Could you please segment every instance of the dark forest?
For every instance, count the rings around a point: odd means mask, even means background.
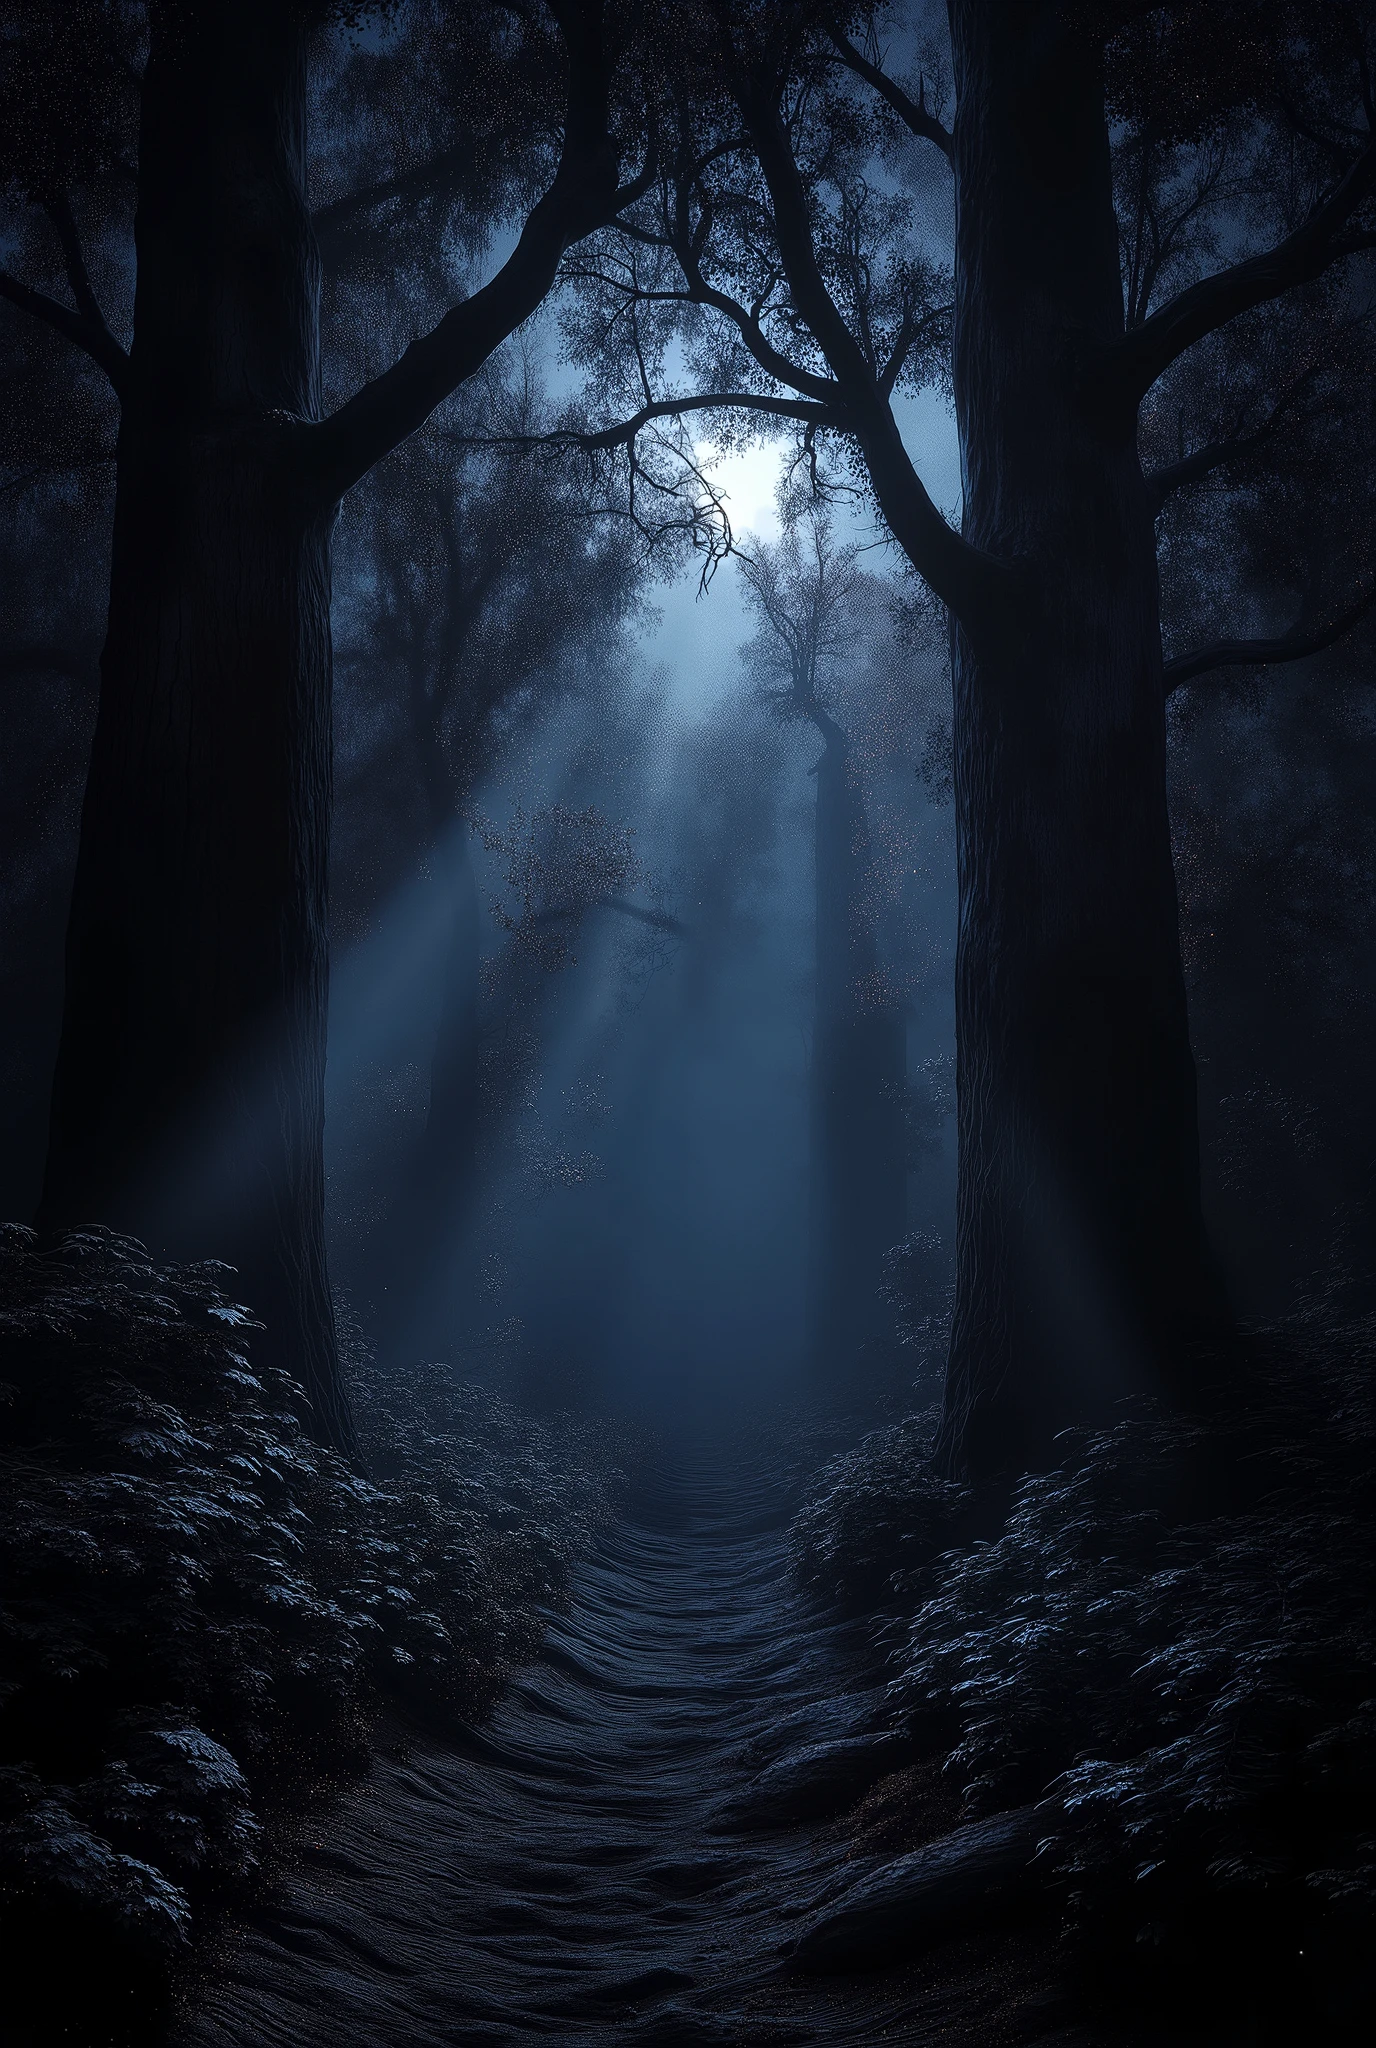
[[[17,2048],[265,2048],[904,2042],[931,2048],[1281,2048],[1372,2039],[1376,1989],[1376,4],[1356,0],[0,0],[0,1932],[0,2040]]]

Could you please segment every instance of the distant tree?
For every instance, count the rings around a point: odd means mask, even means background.
[[[446,166],[386,163],[404,108],[377,123],[376,167],[355,204],[341,191],[328,227],[381,226],[398,203],[429,204],[471,160],[524,216],[515,248],[493,277],[327,413],[322,403],[319,248],[306,197],[309,48],[329,10],[298,0],[151,0],[146,9],[88,0],[58,7],[8,5],[0,100],[0,177],[46,231],[42,273],[0,272],[0,296],[56,331],[104,372],[121,407],[109,621],[68,937],[66,994],[41,1221],[47,1228],[96,1219],[140,1233],[173,1251],[231,1259],[274,1351],[306,1385],[317,1432],[347,1449],[354,1441],[339,1376],[324,1247],[322,1151],[330,750],[330,543],[339,499],[422,423],[544,299],[568,245],[609,220],[644,187],[618,185],[618,162],[644,144],[644,120],[615,101],[615,73],[626,49],[600,0],[552,0],[544,7],[418,7],[368,55],[457,109],[459,132]],[[136,281],[127,348],[108,322],[86,255],[88,232],[126,214],[133,191]]]
[[[428,871],[448,924],[441,1005],[423,1136],[403,1164],[389,1227],[369,1257],[374,1292],[398,1301],[454,1240],[485,1147],[480,1051],[494,1020],[480,998],[481,917],[469,843],[475,793],[500,767],[512,740],[570,694],[592,703],[616,688],[625,676],[624,626],[640,582],[640,558],[623,525],[600,518],[582,475],[524,442],[539,421],[540,398],[528,374],[508,380],[489,372],[469,386],[461,406],[403,446],[374,477],[353,508],[343,553],[339,653],[355,719],[371,736],[351,767],[343,808],[351,828],[350,863],[367,869],[371,893],[417,864]]]
[[[1189,351],[1266,307],[1253,340],[1284,335],[1285,310],[1375,246],[1371,6],[1186,0],[1153,8],[1101,0],[952,0],[947,46],[922,49],[914,77],[886,67],[878,32],[890,21],[920,47],[931,21],[924,7],[833,8],[682,0],[677,97],[666,115],[655,190],[570,265],[582,294],[570,339],[599,373],[601,412],[572,430],[602,452],[705,419],[720,437],[792,421],[802,458],[851,464],[894,540],[952,617],[954,651],[954,753],[961,901],[957,988],[960,1160],[957,1285],[940,1456],[949,1470],[1002,1471],[1043,1454],[1060,1425],[1143,1383],[1189,1391],[1181,1345],[1226,1313],[1201,1221],[1195,1088],[1167,822],[1165,692],[1202,663],[1298,656],[1314,638],[1305,626],[1252,647],[1162,653],[1154,517],[1181,474],[1145,478],[1137,440],[1141,404]],[[964,517],[957,533],[930,497],[901,434],[896,397],[951,376],[963,455]],[[1371,597],[1370,569],[1313,631],[1337,632]],[[937,192],[933,171],[954,181],[954,277],[945,274],[940,243],[953,189]],[[1226,464],[1235,446],[1180,455]]]
[[[809,1271],[811,1341],[818,1370],[834,1379],[876,1330],[883,1260],[906,1230],[906,1015],[885,980],[876,933],[870,831],[863,785],[844,725],[842,676],[864,658],[856,547],[839,544],[826,513],[810,506],[787,520],[778,546],[757,545],[739,557],[747,596],[762,625],[745,658],[759,690],[780,716],[812,724],[824,744],[814,768],[815,971],[811,1069],[812,1177]]]

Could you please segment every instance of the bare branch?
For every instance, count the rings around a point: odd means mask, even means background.
[[[1363,229],[1342,235],[1346,224],[1376,186],[1376,143],[1370,143],[1329,197],[1313,210],[1303,225],[1273,248],[1188,287],[1097,358],[1086,380],[1093,397],[1112,407],[1135,408],[1159,376],[1188,348],[1241,314],[1319,276],[1335,262],[1372,244],[1373,236]]]
[[[905,309],[900,328],[887,361],[882,367],[878,380],[878,387],[886,398],[890,397],[917,343],[927,333],[951,316],[953,308],[949,306],[935,308],[918,319],[911,305]]]
[[[835,402],[839,395],[835,383],[794,363],[769,341],[760,322],[764,299],[759,297],[753,307],[747,308],[708,282],[699,262],[705,235],[680,232],[670,239],[670,247],[677,258],[689,288],[687,300],[713,309],[735,326],[749,352],[770,377],[821,403]],[[680,191],[680,212],[686,217],[685,195]]]
[[[933,144],[952,165],[954,161],[954,139],[952,133],[930,112],[925,103],[925,80],[919,81],[919,95],[916,102],[880,68],[869,61],[846,36],[833,26],[828,26],[828,32],[844,63],[878,92],[914,135]]]
[[[1164,268],[1180,251],[1190,227],[1198,218],[1219,189],[1227,161],[1226,142],[1216,142],[1209,148],[1186,196],[1172,214],[1161,215],[1152,178],[1154,154],[1151,142],[1145,137],[1140,146],[1137,213],[1132,270],[1134,279],[1127,294],[1127,325],[1135,330],[1147,319],[1152,296]]]
[[[1268,438],[1277,425],[1277,415],[1273,414],[1262,426],[1250,434],[1218,439],[1203,445],[1188,456],[1150,472],[1144,478],[1153,517],[1158,516],[1168,499],[1177,491],[1196,483],[1254,450]]]
[[[345,194],[314,212],[311,223],[321,244],[326,249],[338,242],[359,217],[393,200],[415,200],[456,187],[472,170],[474,155],[471,143],[464,142],[438,153],[406,171]]]
[[[758,161],[773,203],[775,232],[794,304],[825,356],[840,391],[849,426],[859,444],[878,503],[893,536],[926,581],[969,631],[999,630],[1007,613],[1001,601],[1018,579],[1012,568],[972,546],[953,530],[929,496],[904,447],[890,405],[826,285],[814,246],[808,198],[775,97],[765,82],[747,76],[736,88],[737,102],[754,141]]]
[[[1351,164],[1354,148],[1359,148],[1364,138],[1360,127],[1345,122],[1339,123],[1337,130],[1324,128],[1305,114],[1291,93],[1282,90],[1278,103],[1288,125],[1294,133],[1304,138],[1327,157],[1337,176],[1341,177]],[[1353,52],[1357,66],[1368,130],[1376,129],[1376,114],[1366,90],[1366,65],[1362,39],[1358,33]]]
[[[612,426],[600,430],[556,429],[540,435],[465,436],[465,445],[562,446],[589,453],[606,452],[631,445],[646,426],[660,419],[680,417],[693,412],[744,411],[808,423],[810,427],[829,426],[843,430],[847,422],[843,410],[794,399],[747,393],[716,392],[684,395],[648,402],[635,414]]]
[[[1206,673],[1229,667],[1266,666],[1306,658],[1324,650],[1349,634],[1376,602],[1376,582],[1335,620],[1320,628],[1307,630],[1299,625],[1288,634],[1274,639],[1220,640],[1166,662],[1164,670],[1165,694],[1168,698],[1175,690]]]
[[[46,204],[45,209],[58,235],[62,248],[68,278],[79,312],[93,326],[105,328],[106,323],[91,286],[78,230],[66,194]]]
[[[453,307],[432,332],[412,343],[395,365],[368,383],[324,422],[303,426],[301,437],[304,469],[330,498],[338,498],[411,433],[537,309],[554,283],[564,251],[641,197],[655,176],[653,148],[641,174],[626,187],[616,186],[616,152],[608,130],[608,84],[602,45],[602,9],[596,0],[583,7],[556,7],[568,52],[569,82],[561,157],[554,181],[527,218],[515,250],[495,276],[472,297]]]
[[[67,340],[86,354],[103,370],[117,394],[123,395],[128,374],[128,357],[102,322],[98,328],[80,314],[44,293],[27,286],[8,272],[0,270],[0,297],[53,328]]]
[[[1267,441],[1295,408],[1301,397],[1314,383],[1323,364],[1314,363],[1292,382],[1276,401],[1262,423],[1250,433],[1221,436],[1175,462],[1148,473],[1144,479],[1155,517],[1174,492],[1200,481],[1207,476],[1252,452]],[[1355,327],[1369,316],[1365,314],[1349,324]]]
[[[719,313],[735,327],[750,354],[771,378],[818,402],[838,402],[840,389],[830,380],[796,364],[773,345],[764,334],[759,317],[764,301],[760,298],[749,308],[708,283],[700,268],[698,248],[656,235],[625,221],[617,221],[618,232],[643,245],[666,249],[677,258],[688,287],[682,290],[651,289],[606,274],[595,262],[574,274],[620,294],[633,305],[672,304],[705,306]]]

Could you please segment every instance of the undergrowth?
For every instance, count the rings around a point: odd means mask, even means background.
[[[1063,1902],[1066,1927],[1116,1961],[1148,1958],[1158,1984],[1193,1970],[1264,2001],[1282,1976],[1335,2022],[1369,2006],[1376,1913],[1376,1443],[1372,1401],[1376,1321],[1251,1341],[1233,1363],[1228,1395],[1195,1418],[1130,1407],[1113,1427],[1063,1436],[1058,1469],[1023,1479],[996,1537],[971,1543],[958,1528],[963,1502],[927,1468],[930,1417],[879,1433],[830,1469],[794,1531],[799,1571],[817,1589],[852,1602],[865,1587],[888,1619],[895,1709],[940,1753],[970,1815],[1045,1800],[1044,1870]]]
[[[972,1506],[968,1490],[935,1474],[930,1455],[940,1411],[934,1406],[867,1435],[859,1445],[830,1461],[793,1523],[790,1534],[794,1571],[803,1584],[822,1599],[850,1613],[880,1605],[890,1595],[896,1572],[928,1565],[933,1556],[958,1539]]]
[[[0,1233],[0,1913],[6,1932],[7,2001],[15,2011],[33,1958],[58,1946],[113,1982],[164,1983],[204,1907],[251,1886],[263,1860],[264,1814],[333,1771],[363,1763],[379,1706],[473,1719],[490,1709],[512,1667],[535,1653],[543,1620],[617,1490],[622,1446],[592,1424],[534,1422],[432,1364],[382,1375],[356,1341],[346,1351],[369,1479],[308,1440],[295,1416],[301,1393],[286,1376],[253,1362],[254,1323],[226,1291],[227,1268],[157,1266],[137,1243],[105,1232],[79,1232],[42,1251],[30,1231],[6,1225]]]

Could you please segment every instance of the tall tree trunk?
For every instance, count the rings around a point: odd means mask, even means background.
[[[826,748],[815,769],[816,996],[812,1083],[812,1344],[818,1368],[829,1378],[854,1363],[864,1341],[879,1327],[878,1291],[884,1254],[902,1238],[906,1225],[906,1173],[901,1104],[906,1075],[906,1024],[901,1010],[883,999],[873,921],[864,900],[869,864],[868,825],[845,734],[825,713],[811,712]]]
[[[1219,1309],[1200,1218],[1195,1094],[1167,823],[1163,686],[1153,522],[1130,423],[1097,417],[1081,396],[1083,366],[1124,325],[1100,58],[1051,0],[952,0],[958,196],[955,369],[968,540],[1027,569],[1027,612],[954,634],[955,742],[960,908],[957,972],[959,1131],[958,1272],[942,1449],[950,1469],[1011,1470],[1043,1451],[1056,1429],[1161,1376],[1183,1337]]]
[[[173,1255],[226,1258],[239,1269],[237,1289],[268,1326],[260,1345],[305,1384],[316,1433],[347,1450],[354,1439],[340,1383],[324,1246],[323,1099],[326,981],[326,874],[331,775],[329,553],[333,506],[307,495],[292,460],[295,423],[318,413],[318,266],[305,203],[306,9],[266,0],[154,6],[143,101],[136,239],[138,271],[130,382],[120,434],[110,616],[68,938],[66,998],[40,1222],[47,1227],[102,1221],[133,1232]]]

